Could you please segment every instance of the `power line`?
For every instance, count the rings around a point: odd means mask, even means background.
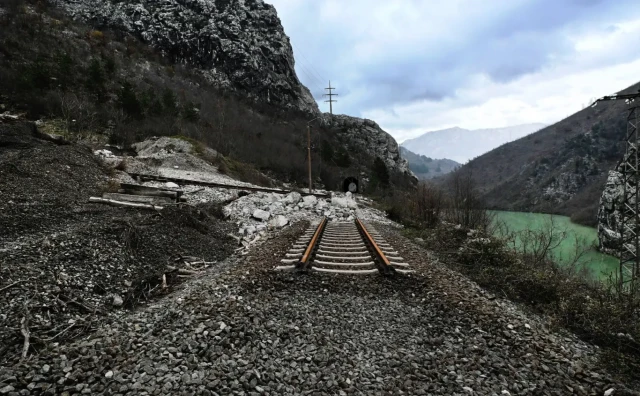
[[[317,71],[313,65],[313,63],[309,61],[302,51],[300,51],[296,45],[292,43],[296,51],[298,52],[310,67],[313,72],[315,72],[315,76],[322,82],[327,80],[322,74]]]
[[[335,94],[331,91],[337,88],[332,88],[329,80],[329,87],[324,89],[327,90],[328,90],[329,93],[323,95],[329,97],[329,100],[325,100],[325,102],[328,102],[330,106],[330,112],[331,116],[333,114],[332,109],[332,103],[338,101],[331,98],[334,96],[338,96],[338,94]]]

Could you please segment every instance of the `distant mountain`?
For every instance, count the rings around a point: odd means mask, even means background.
[[[535,123],[499,128],[470,130],[456,127],[437,131],[428,132],[416,138],[407,140],[400,145],[417,154],[433,158],[448,158],[460,163],[464,163],[508,142],[522,138],[547,126],[544,124]]]
[[[470,171],[491,209],[543,212],[568,215],[577,223],[595,226],[599,203],[608,174],[622,158],[625,147],[627,105],[623,100],[599,103],[596,107],[588,107],[538,132],[497,148],[465,164],[461,169]],[[619,92],[619,94],[636,93],[640,87],[639,83]]]
[[[462,165],[457,162],[447,159],[433,159],[422,155],[416,154],[409,150],[401,146],[400,149],[400,156],[408,161],[410,170],[421,180],[425,180],[430,179],[444,175],[454,170],[457,167]]]

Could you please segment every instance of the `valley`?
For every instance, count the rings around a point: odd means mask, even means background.
[[[508,396],[523,395],[640,396],[640,291],[611,279],[619,267],[618,259],[597,250],[619,253],[625,169],[620,167],[627,127],[624,102],[606,101],[551,124],[556,114],[567,114],[554,82],[571,85],[573,96],[584,96],[584,80],[598,86],[583,75],[549,76],[604,50],[580,44],[585,58],[551,45],[575,42],[576,21],[551,18],[549,5],[538,15],[521,5],[495,2],[473,7],[402,0],[395,2],[275,0],[6,0],[0,8],[0,396],[47,395],[339,395]],[[565,12],[587,27],[589,12],[598,12],[598,34],[611,35],[636,25],[615,25],[614,5],[599,2]],[[637,92],[639,83],[620,92]]]

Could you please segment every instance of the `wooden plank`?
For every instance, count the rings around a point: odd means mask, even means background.
[[[293,191],[289,190],[259,187],[255,187],[232,185],[220,183],[200,181],[196,180],[174,178],[152,175],[148,175],[133,173],[128,173],[132,177],[143,181],[150,180],[154,181],[173,182],[177,184],[182,184],[206,186],[211,187],[231,189],[244,190],[248,191],[271,192],[281,194],[287,194]],[[312,195],[323,198],[330,198],[329,194],[310,193],[300,192],[302,196]]]
[[[171,198],[169,197],[155,196],[133,195],[129,194],[109,193],[104,193],[102,198],[115,200],[119,201],[134,202],[152,204],[160,204],[176,202]]]
[[[164,207],[149,204],[128,202],[114,200],[97,197],[90,197],[88,202],[97,203],[103,203],[115,206],[119,206],[135,208],[140,208],[149,209],[160,210]]]

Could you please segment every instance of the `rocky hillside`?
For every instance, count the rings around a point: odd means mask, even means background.
[[[495,209],[532,211],[561,214],[571,216],[572,220],[582,224],[596,226],[598,205],[608,172],[614,168],[623,155],[624,147],[622,143],[626,129],[626,104],[621,101],[600,103],[595,107],[590,107],[540,131],[499,147],[469,162],[461,169],[472,172],[490,207]],[[640,84],[636,84],[619,92],[622,93],[637,92]]]
[[[524,137],[545,127],[545,124],[533,123],[500,128],[496,128],[469,130],[457,127],[425,133],[415,138],[404,141],[402,146],[415,153],[432,158],[448,158],[460,163],[464,163],[508,142]]]
[[[183,136],[200,141],[235,162],[249,163],[273,178],[302,185],[306,185],[306,127],[309,120],[321,118],[313,124],[312,149],[314,184],[332,189],[341,188],[343,177],[370,178],[376,157],[385,161],[393,186],[410,185],[415,179],[399,156],[396,141],[375,123],[346,116],[335,117],[333,122],[324,122],[314,100],[296,76],[292,49],[273,7],[260,0],[134,1],[130,2],[58,0],[48,3],[25,0],[12,0],[11,5],[0,12],[0,106],[12,113],[23,113],[28,120],[41,120],[47,131],[100,144],[109,143],[124,147],[151,136]]]
[[[442,176],[453,171],[453,170],[462,165],[455,161],[447,159],[435,159],[422,155],[416,154],[402,146],[400,146],[400,153],[401,157],[407,160],[409,168],[419,179],[426,180]]]
[[[55,0],[54,4],[58,5],[73,17],[81,20],[98,29],[110,29],[135,36],[161,53],[173,62],[189,64],[200,68],[214,86],[236,91],[261,101],[314,113],[318,112],[317,104],[306,87],[301,84],[294,71],[294,57],[289,40],[284,31],[274,7],[259,0],[238,1],[190,0],[186,1],[170,0],[157,1],[145,0],[121,2],[85,0]]]

